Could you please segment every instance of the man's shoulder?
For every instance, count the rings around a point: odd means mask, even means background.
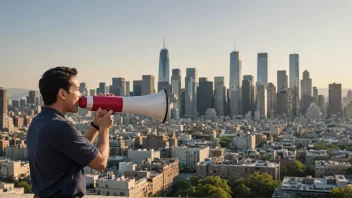
[[[45,131],[50,131],[53,133],[57,132],[64,133],[67,131],[75,130],[77,127],[70,121],[63,117],[57,116],[49,116],[45,115],[47,116],[36,116],[33,120],[28,130],[28,131],[33,130],[37,130],[39,129]]]

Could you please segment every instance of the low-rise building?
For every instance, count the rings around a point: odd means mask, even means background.
[[[141,198],[148,197],[151,193],[150,187],[150,183],[147,180],[147,178],[142,178],[138,180],[134,178],[126,178],[123,176],[116,178],[114,176],[110,177],[108,174],[108,176],[101,178],[97,181],[96,189],[97,195],[114,196],[124,196],[137,198]]]
[[[315,197],[328,198],[330,193],[333,188],[344,188],[348,185],[348,180],[342,175],[337,175],[333,176],[326,176],[323,178],[312,178],[311,176],[303,177],[285,177],[279,187],[275,191],[272,196],[272,198],[300,197]]]
[[[232,143],[232,147],[235,149],[241,149],[245,150],[250,149],[255,149],[256,147],[256,136],[252,134],[240,134],[242,135],[234,138],[233,137]]]
[[[116,178],[115,174],[111,172],[108,173],[106,177],[99,179],[96,186],[98,195],[123,196],[140,198],[143,197],[149,197],[154,195],[158,193],[165,195],[165,193],[171,190],[173,185],[173,181],[175,177],[179,175],[179,163],[177,159],[170,158],[172,159],[156,159],[152,161],[147,161],[143,165],[139,165],[137,170],[125,170],[123,176],[118,177]]]
[[[209,157],[209,147],[202,148],[192,147],[174,147],[176,146],[172,147],[172,157],[174,158],[178,158],[179,162],[181,166],[187,166],[187,167],[195,170],[198,162],[204,161],[205,159]]]
[[[23,195],[24,193],[24,187],[15,188],[14,185],[14,183],[6,183],[0,182],[0,196],[13,195]]]
[[[351,167],[351,163],[349,162],[339,162],[327,160],[321,161],[323,160],[319,160],[315,161],[315,177],[333,176],[334,175],[345,174],[346,170]]]
[[[86,180],[86,187],[89,188],[94,188],[96,187],[96,183],[98,179],[99,175],[95,174],[85,174]]]
[[[27,163],[22,162],[18,161],[5,161],[1,162],[1,176],[4,178],[8,177],[10,178],[17,179],[23,177],[29,176],[30,172],[29,164]]]
[[[305,162],[307,167],[310,169],[314,170],[315,168],[315,160],[328,160],[330,157],[326,150],[309,150],[308,152],[307,150]]]
[[[236,180],[242,177],[247,177],[257,171],[261,173],[265,172],[271,175],[275,179],[279,179],[280,175],[280,167],[278,163],[271,163],[267,161],[257,160],[258,161],[252,160],[247,160],[243,162],[237,164],[236,162],[232,161],[222,161],[218,162],[211,159],[206,160],[198,163],[197,166],[196,173],[198,177],[203,178],[210,176],[219,176],[224,179],[229,180]]]
[[[128,150],[128,159],[132,161],[133,163],[140,164],[148,159],[153,160],[155,158],[160,158],[160,151],[157,151],[153,149],[147,150],[148,149],[143,149],[131,150],[132,149]]]
[[[21,144],[14,146],[10,146],[5,149],[5,156],[8,158],[14,159],[12,158],[19,159],[28,159],[28,151],[26,145],[22,144]]]

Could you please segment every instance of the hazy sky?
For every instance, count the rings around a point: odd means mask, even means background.
[[[183,81],[187,67],[198,67],[199,77],[206,77],[213,81],[213,76],[225,76],[227,88],[229,83],[229,69],[230,53],[234,48],[234,38],[242,57],[242,75],[250,74],[256,77],[257,53],[261,51],[261,43],[263,43],[263,51],[269,53],[269,81],[277,85],[276,70],[289,70],[289,54],[294,52],[294,44],[296,48],[296,53],[300,53],[300,79],[304,70],[308,70],[313,80],[313,86],[324,87],[333,82],[342,83],[342,88],[352,88],[352,1],[316,1],[310,0],[278,1],[206,1],[202,0],[172,1],[136,1],[132,0],[120,1],[19,1],[0,1],[0,87],[38,89],[38,80],[44,71],[54,66],[63,65],[77,68],[79,72],[79,80],[87,82],[88,88],[97,88],[99,82],[106,82],[110,86],[112,77],[124,77],[129,81],[141,79],[143,74],[152,74],[158,76],[159,53],[162,46],[163,37],[165,37],[170,58],[170,77],[172,68],[181,68]]]

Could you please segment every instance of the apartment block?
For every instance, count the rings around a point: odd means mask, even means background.
[[[278,163],[270,163],[267,161],[257,160],[247,161],[243,163],[238,164],[231,162],[224,161],[218,162],[214,160],[208,159],[205,161],[197,163],[196,175],[201,178],[204,178],[208,176],[219,176],[224,179],[229,180],[236,180],[242,177],[247,177],[257,171],[260,173],[264,173],[265,172],[271,175],[275,179],[279,179],[280,175],[280,167]]]
[[[23,177],[29,176],[30,172],[29,165],[30,164],[18,161],[4,161],[2,162],[1,163],[1,173],[2,177],[8,177],[16,179]]]
[[[351,167],[351,163],[349,162],[339,162],[327,160],[319,160],[315,161],[315,177],[333,176],[336,175],[345,174],[346,170]]]
[[[323,178],[312,178],[311,176],[303,177],[285,177],[279,187],[275,191],[272,196],[272,198],[276,198],[299,197],[315,197],[326,198],[330,197],[329,194],[333,188],[344,188],[348,185],[348,180],[342,175],[337,175],[333,176],[326,176]]]
[[[187,167],[195,170],[198,162],[204,161],[205,159],[209,157],[209,147],[202,148],[194,147],[177,147],[173,146],[172,149],[172,157],[174,158],[178,158],[180,165],[187,166]]]

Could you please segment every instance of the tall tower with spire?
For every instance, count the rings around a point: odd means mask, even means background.
[[[170,83],[169,70],[169,53],[165,46],[165,40],[163,40],[163,47],[160,52],[159,62],[159,66],[158,85],[158,91],[159,91],[163,88],[168,88]]]
[[[230,74],[229,91],[230,97],[229,95],[230,101],[229,100],[230,106],[230,112],[232,116],[239,115],[243,114],[242,113],[242,93],[241,89],[242,85],[242,62],[241,60],[239,51],[236,51],[236,47],[233,52],[230,53]]]

